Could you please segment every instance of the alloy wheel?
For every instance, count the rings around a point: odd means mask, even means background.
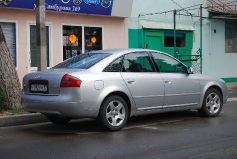
[[[217,94],[213,92],[214,93],[211,93],[207,96],[206,101],[206,106],[208,111],[212,114],[214,114],[218,112],[221,107],[221,101],[219,96],[217,95],[219,94]]]
[[[122,102],[118,101],[111,101],[108,105],[106,111],[106,118],[110,125],[115,126],[120,126],[123,122],[125,118],[126,112],[125,113],[125,108]]]

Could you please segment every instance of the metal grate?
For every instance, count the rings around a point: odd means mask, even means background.
[[[196,73],[201,73],[200,64],[200,59],[201,61],[200,56],[201,55],[179,55],[178,58],[179,60],[188,66],[193,68],[193,72]]]

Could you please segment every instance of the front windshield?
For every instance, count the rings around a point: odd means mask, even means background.
[[[87,69],[89,68],[98,62],[105,58],[109,56],[111,54],[105,53],[84,53],[86,54],[82,54],[73,58],[67,60],[53,67],[52,69],[63,68],[70,68],[83,69]]]

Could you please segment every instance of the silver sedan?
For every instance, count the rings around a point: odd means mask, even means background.
[[[96,118],[104,129],[112,131],[121,129],[126,123],[129,117],[154,113],[175,111],[195,109],[199,111],[202,116],[213,117],[218,116],[221,111],[223,104],[226,103],[228,96],[227,87],[224,81],[218,78],[199,74],[194,74],[191,69],[173,57],[158,51],[142,49],[115,49],[113,50],[101,50],[83,54],[65,61],[48,70],[37,72],[27,74],[23,79],[23,87],[22,102],[26,111],[31,112],[38,112],[44,114],[52,122],[56,124],[66,124],[72,119],[82,117]]]

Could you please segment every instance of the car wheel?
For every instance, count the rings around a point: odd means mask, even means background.
[[[102,103],[100,111],[98,118],[101,126],[106,130],[113,131],[120,130],[126,123],[128,119],[128,108],[127,104],[123,98],[119,96],[115,95],[109,97]]]
[[[217,89],[212,88],[208,90],[205,94],[202,107],[199,111],[200,114],[206,117],[213,117],[218,116],[221,111],[223,105],[223,101],[222,97],[220,93]]]
[[[72,118],[66,117],[60,117],[56,116],[46,115],[47,119],[53,123],[59,125],[63,125],[68,123],[71,119]]]

